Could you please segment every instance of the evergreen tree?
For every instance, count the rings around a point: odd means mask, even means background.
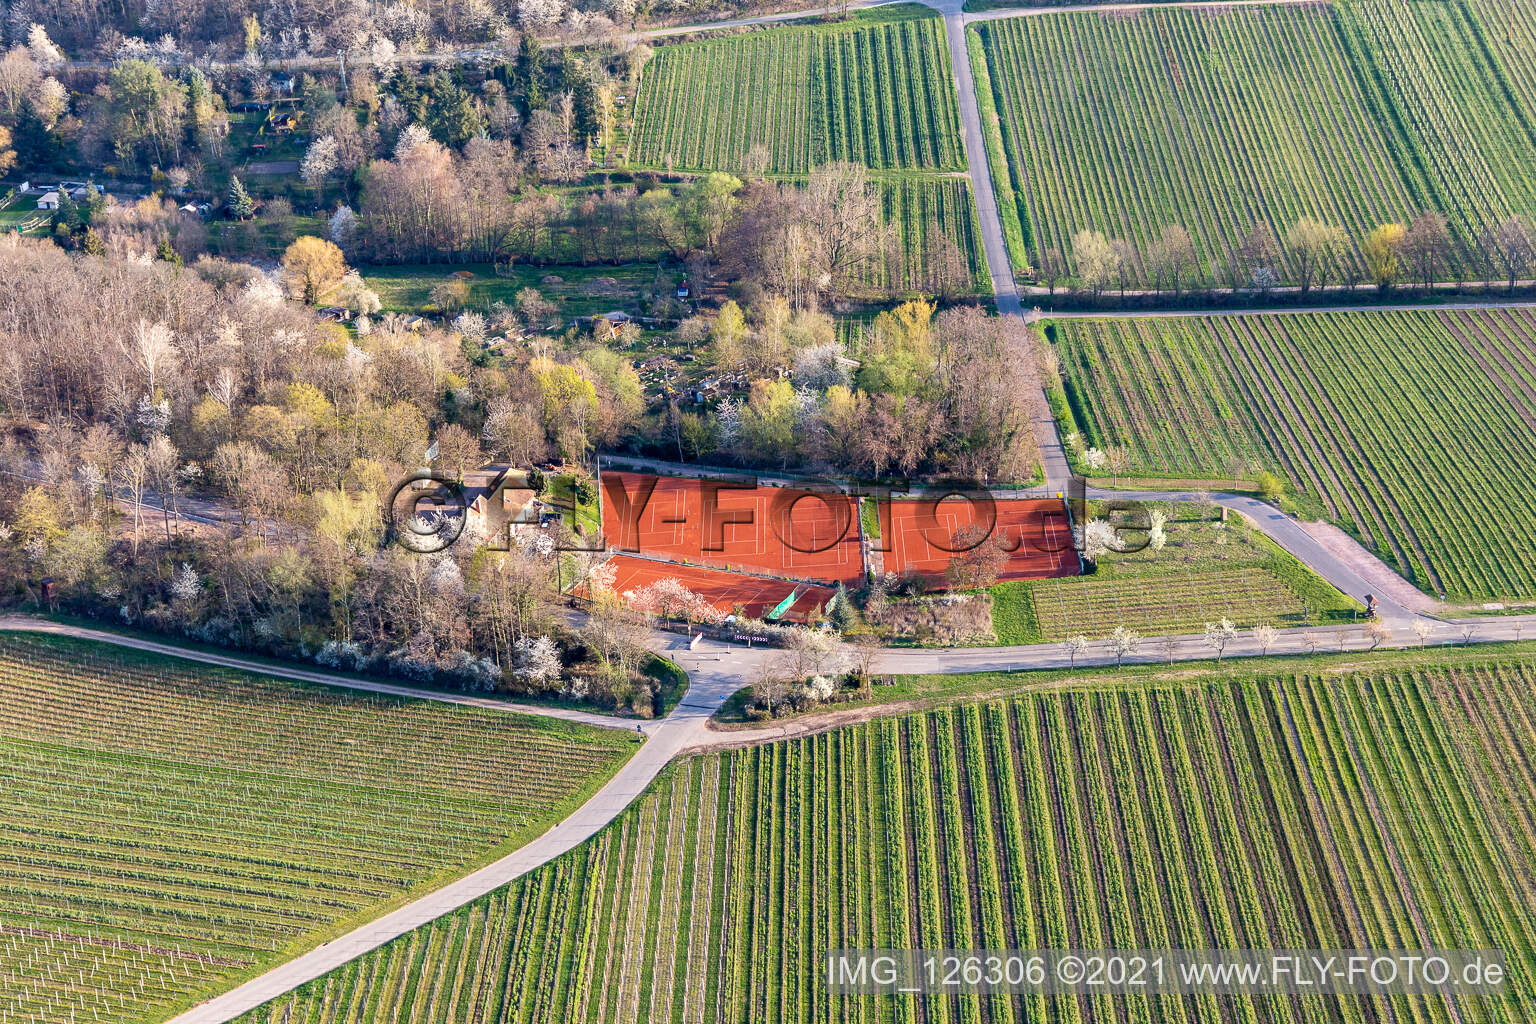
[[[572,57],[567,64],[567,84],[572,92],[574,112],[574,130],[577,137],[583,144],[589,144],[598,133],[600,127],[597,108],[597,87],[596,76],[591,66],[585,61]]]
[[[88,185],[84,202],[79,208],[79,214],[82,225],[89,226],[105,204],[101,192],[93,185]]]
[[[59,204],[57,210],[53,213],[52,222],[55,232],[61,227],[72,233],[83,225],[78,206],[69,195],[67,190],[61,187],[58,191],[58,198]]]
[[[828,605],[828,615],[834,626],[840,633],[846,633],[857,625],[857,615],[845,586],[839,583],[833,596]]]
[[[544,87],[544,58],[539,41],[533,34],[526,32],[522,35],[516,65],[516,85],[524,100],[526,113],[543,106],[545,102]]]
[[[429,97],[425,95],[414,75],[403,67],[395,77],[394,94],[406,112],[410,123],[423,123],[427,120],[429,109]]]
[[[162,234],[156,248],[156,259],[170,263],[176,266],[182,266],[184,260],[172,244],[168,236]]]
[[[66,151],[57,133],[48,131],[28,100],[23,106],[12,132],[12,146],[16,155],[17,166],[27,168],[52,168],[61,163],[68,163],[71,155]]]
[[[232,176],[226,205],[229,215],[238,220],[245,220],[251,217],[255,211],[255,205],[252,199],[243,186],[238,176]]]
[[[433,135],[445,144],[455,148],[462,147],[468,140],[484,133],[486,128],[485,121],[472,96],[460,85],[443,72],[439,72],[431,79],[432,113],[430,125]]]

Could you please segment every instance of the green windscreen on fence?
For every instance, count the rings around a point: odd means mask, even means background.
[[[779,619],[783,615],[792,607],[799,595],[800,591],[797,587],[793,592],[777,605],[765,618],[770,621]]]

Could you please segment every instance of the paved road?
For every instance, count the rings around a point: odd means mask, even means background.
[[[515,852],[176,1017],[170,1024],[223,1024],[533,870],[591,838],[635,801],[663,768],[680,752],[772,740],[783,728],[772,725],[755,738],[750,731],[711,731],[708,720],[734,692],[751,683],[766,660],[784,656],[778,651],[704,641],[693,650],[681,636],[656,632],[651,638],[653,649],[676,661],[688,674],[691,687],[667,719],[640,725],[647,741],[601,790],[565,820]],[[883,651],[874,661],[875,671],[894,674],[957,673],[1112,665],[1122,658],[1127,663],[1209,659],[1216,653],[1199,635],[1148,639],[1117,655],[1107,640],[1093,641],[1075,653],[1060,643],[994,648]],[[519,706],[489,699],[373,683],[238,659],[80,627],[0,616],[0,628],[27,629],[79,637],[267,674],[364,690],[547,715],[608,727],[628,728],[635,724],[562,709]],[[1536,632],[1536,616],[1445,623],[1409,617],[1389,619],[1390,635],[1383,644],[1397,647],[1517,639]],[[1274,654],[1369,650],[1381,643],[1357,626],[1283,630],[1269,643],[1249,633],[1233,639],[1222,653],[1229,658]]]
[[[943,13],[961,120],[963,149],[967,162],[972,192],[977,209],[985,258],[993,285],[996,308],[1003,316],[1022,316],[1024,312],[1011,267],[989,167],[965,29],[968,18],[961,9],[963,0],[941,0],[928,4]],[[1029,396],[1031,429],[1042,457],[1046,491],[1064,491],[1071,474],[1054,418],[1042,390]],[[1034,361],[1029,341],[1021,335],[1020,344],[1022,365],[1033,367]]]
[[[655,647],[688,670],[691,683],[685,698],[666,719],[646,725],[647,741],[604,787],[566,819],[521,849],[343,936],[177,1016],[170,1024],[222,1024],[259,1006],[469,902],[533,870],[591,838],[636,800],[666,765],[681,751],[708,745],[713,735],[707,722],[731,694],[748,683],[755,658],[726,658],[727,650],[714,644],[695,653],[683,637],[661,634],[655,638]]]
[[[1331,313],[1429,311],[1472,311],[1496,309],[1520,309],[1536,307],[1536,299],[1490,299],[1449,302],[1421,302],[1319,305],[1289,307],[1144,310],[1077,310],[1057,311],[1044,309],[1027,317],[1031,320],[1211,317],[1266,316]]]

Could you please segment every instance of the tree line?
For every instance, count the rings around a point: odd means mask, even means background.
[[[1229,260],[1201,261],[1192,235],[1183,226],[1168,226],[1144,249],[1094,230],[1078,230],[1071,239],[1070,261],[1057,249],[1046,250],[1031,276],[1053,296],[1057,287],[1071,283],[1094,297],[1143,289],[1172,293],[1218,289],[1264,294],[1289,283],[1303,294],[1337,285],[1352,288],[1368,282],[1384,292],[1405,284],[1426,288],[1452,280],[1459,287],[1471,279],[1489,287],[1502,281],[1509,289],[1536,273],[1536,227],[1528,217],[1511,216],[1489,225],[1469,240],[1452,233],[1444,214],[1426,211],[1405,224],[1386,222],[1353,241],[1343,229],[1303,215],[1280,236],[1265,222],[1255,225]]]

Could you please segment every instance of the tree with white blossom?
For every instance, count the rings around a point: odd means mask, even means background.
[[[1081,549],[1083,556],[1091,561],[1097,561],[1110,551],[1120,550],[1120,541],[1113,525],[1103,519],[1094,519],[1088,521],[1081,529]]]
[[[537,687],[543,688],[559,678],[562,668],[559,649],[550,636],[521,636],[515,644],[513,675]]]
[[[336,138],[331,135],[323,135],[311,143],[301,164],[300,173],[305,183],[313,187],[319,187],[339,166],[339,148]]]
[[[173,597],[179,601],[190,603],[196,601],[202,594],[203,587],[198,575],[187,562],[183,562],[170,585],[170,590]]]
[[[559,24],[564,14],[564,4],[559,0],[519,0],[517,7],[517,18],[519,23],[526,31],[534,33],[546,33]]]
[[[1117,661],[1117,669],[1123,665],[1123,658],[1134,651],[1140,644],[1142,639],[1139,635],[1123,626],[1117,626],[1109,638],[1110,649],[1115,653]]]
[[[1222,659],[1225,647],[1237,636],[1238,630],[1234,623],[1226,617],[1222,617],[1218,623],[1206,623],[1203,638],[1205,645],[1216,652],[1219,665]]]

